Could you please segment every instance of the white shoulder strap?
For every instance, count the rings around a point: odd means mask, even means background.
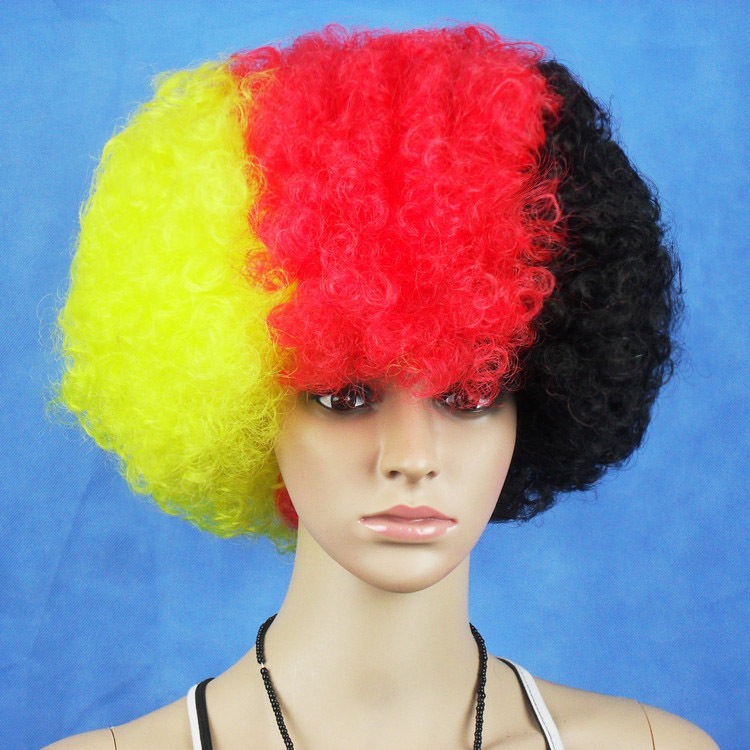
[[[540,691],[532,675],[522,667],[507,659],[501,658],[501,660],[510,666],[515,672],[531,706],[546,741],[548,750],[564,750],[564,748],[560,734],[544,701]]]
[[[197,713],[195,694],[197,685],[194,685],[189,691],[186,698],[187,704],[187,709],[192,740],[193,744],[193,750],[201,750],[202,748]]]

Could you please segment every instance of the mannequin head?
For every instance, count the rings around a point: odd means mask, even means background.
[[[385,590],[404,592],[424,589],[446,576],[468,555],[486,526],[496,504],[510,464],[515,442],[515,405],[511,394],[485,406],[461,409],[442,398],[423,399],[403,388],[382,384],[376,389],[363,389],[349,400],[349,407],[336,403],[330,396],[316,397],[300,394],[277,439],[276,454],[284,480],[293,500],[303,530],[336,562],[355,576]],[[422,524],[423,535],[408,540],[379,524],[378,519],[396,506],[431,508],[451,520],[446,523]]]
[[[642,439],[654,397],[671,366],[669,336],[675,303],[673,260],[665,247],[655,198],[611,137],[607,116],[562,66],[546,60],[538,47],[506,43],[486,28],[467,27],[413,32],[347,32],[334,26],[282,49],[263,48],[159,79],[156,95],[106,147],[83,217],[68,299],[60,318],[60,345],[67,366],[56,398],[72,410],[99,444],[118,453],[131,487],[151,494],[162,507],[221,535],[266,534],[282,546],[293,544],[294,531],[276,512],[279,468],[312,536],[321,535],[300,488],[311,476],[304,459],[316,428],[334,442],[352,431],[353,439],[331,450],[351,450],[354,464],[387,449],[382,437],[391,417],[414,398],[412,418],[434,431],[442,452],[487,430],[499,453],[477,465],[478,516],[500,520],[528,517],[550,505],[559,491],[588,487],[610,465],[624,461]],[[385,395],[367,414],[319,415],[322,397],[340,403],[355,388],[378,384]],[[468,417],[439,405],[491,411]],[[346,420],[346,430],[325,433],[330,420]],[[326,455],[312,452],[309,461],[328,467]],[[377,512],[385,498],[374,493],[368,500]],[[517,404],[518,444],[511,462]],[[506,391],[516,397],[499,406]]]

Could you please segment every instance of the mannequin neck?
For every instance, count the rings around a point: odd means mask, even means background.
[[[468,621],[468,557],[444,578],[425,589],[407,593],[387,591],[362,580],[333,560],[301,525],[293,574],[285,600],[266,638],[266,657],[273,676],[283,692],[284,675],[293,673],[301,686],[306,680],[312,689],[326,690],[326,675],[334,675],[337,684],[349,695],[361,694],[363,699],[372,700],[371,692],[387,687],[388,695],[403,702],[406,694],[438,689],[441,683],[459,680],[466,685],[464,694],[469,698],[477,667],[477,652]]]

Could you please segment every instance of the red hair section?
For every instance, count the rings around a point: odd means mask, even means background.
[[[234,55],[231,68],[253,101],[246,137],[248,151],[258,162],[266,187],[249,220],[269,251],[264,263],[253,259],[249,272],[258,284],[274,279],[297,284],[294,295],[267,318],[273,337],[290,355],[282,376],[295,390],[331,391],[350,383],[392,378],[429,396],[457,387],[477,398],[495,395],[515,373],[519,351],[534,341],[533,321],[554,286],[547,266],[562,241],[561,217],[556,199],[557,182],[543,156],[547,126],[556,119],[559,102],[536,67],[544,52],[538,46],[506,42],[488,28],[474,26],[402,32],[347,31],[335,26],[301,37],[286,49],[264,48]]]

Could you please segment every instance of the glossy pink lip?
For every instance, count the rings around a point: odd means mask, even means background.
[[[404,519],[408,520],[423,519],[434,519],[450,521],[452,519],[445,515],[428,506],[411,507],[403,505],[398,505],[379,513],[364,518],[377,517],[390,517],[396,519]]]
[[[372,531],[392,539],[402,541],[425,541],[441,537],[450,529],[456,526],[456,521],[433,509],[426,506],[421,506],[414,508],[400,505],[392,508],[381,514],[377,514],[360,518],[359,522]]]

